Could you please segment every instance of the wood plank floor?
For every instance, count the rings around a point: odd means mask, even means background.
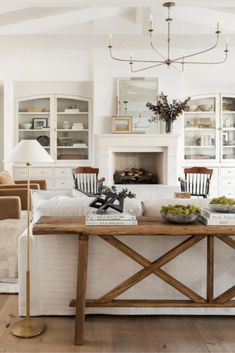
[[[20,339],[13,336],[9,330],[10,325],[16,320],[17,312],[17,295],[4,295],[0,294],[0,352],[86,352],[129,353],[142,352],[169,352],[186,353],[197,352],[204,353],[208,352],[225,353],[235,353],[235,317],[213,317],[171,316],[106,316],[97,315],[93,316],[88,316],[86,320],[86,344],[82,347],[77,347],[73,345],[74,333],[74,318],[70,317],[46,317],[42,318],[46,323],[48,327],[46,332],[38,337],[30,339]]]

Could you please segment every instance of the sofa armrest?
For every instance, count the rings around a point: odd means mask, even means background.
[[[23,189],[27,189],[27,183],[23,184],[15,184],[11,185],[5,184],[0,184],[0,190],[5,189],[14,190],[15,188],[15,190],[19,189],[17,190]],[[39,184],[33,183],[31,183],[30,186],[31,189],[40,189],[40,188]]]
[[[0,196],[0,220],[7,219],[20,219],[21,217],[21,201],[20,197],[14,196],[5,196],[7,197],[2,196],[1,198]]]
[[[6,196],[4,197],[11,196],[16,196],[20,198],[21,202],[21,209],[23,210],[27,210],[27,187],[23,187],[25,188],[8,188],[10,189],[4,188],[0,188],[0,196]],[[33,184],[29,187],[32,189],[39,189],[39,185],[37,184]],[[31,210],[31,206],[30,204],[30,208]]]
[[[30,184],[38,184],[40,188],[40,190],[47,190],[47,187],[46,180],[30,180]],[[15,183],[16,185],[21,184],[27,184],[27,180],[15,180]]]

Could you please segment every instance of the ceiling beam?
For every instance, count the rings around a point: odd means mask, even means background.
[[[145,7],[158,5],[161,6],[164,0],[119,0],[117,3],[117,0],[54,0],[40,0],[42,1],[34,0],[1,0],[0,4],[0,8],[6,8],[11,6],[16,9],[17,6],[24,7],[79,7],[79,8],[86,7],[99,7],[108,6],[112,7],[117,5],[121,7]],[[184,0],[176,0],[177,6],[189,6],[212,7],[235,7],[235,1],[233,0]]]
[[[85,23],[109,17],[116,16],[124,12],[126,10],[122,8],[112,7],[99,8],[93,7],[95,8],[77,9],[71,9],[71,11],[55,14],[50,15],[42,17],[24,20],[21,22],[13,23],[15,24],[0,25],[0,35],[11,35],[18,34],[16,35],[39,34],[44,34],[59,28],[66,28],[67,26],[71,26]]]

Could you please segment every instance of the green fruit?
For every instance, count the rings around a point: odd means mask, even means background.
[[[229,205],[235,205],[235,200],[230,198],[224,197],[226,196],[220,196],[222,197],[214,198],[212,199],[210,203],[211,204]]]
[[[189,215],[194,214],[196,215],[200,213],[200,208],[197,207],[193,205],[181,205],[175,204],[177,205],[166,205],[162,206],[160,210],[162,214],[180,215]]]

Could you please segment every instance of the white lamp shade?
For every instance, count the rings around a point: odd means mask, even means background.
[[[39,163],[53,163],[54,161],[53,159],[45,150],[40,144],[37,140],[21,140],[15,147],[9,155],[4,160],[4,162],[25,163],[32,163],[30,164]]]

